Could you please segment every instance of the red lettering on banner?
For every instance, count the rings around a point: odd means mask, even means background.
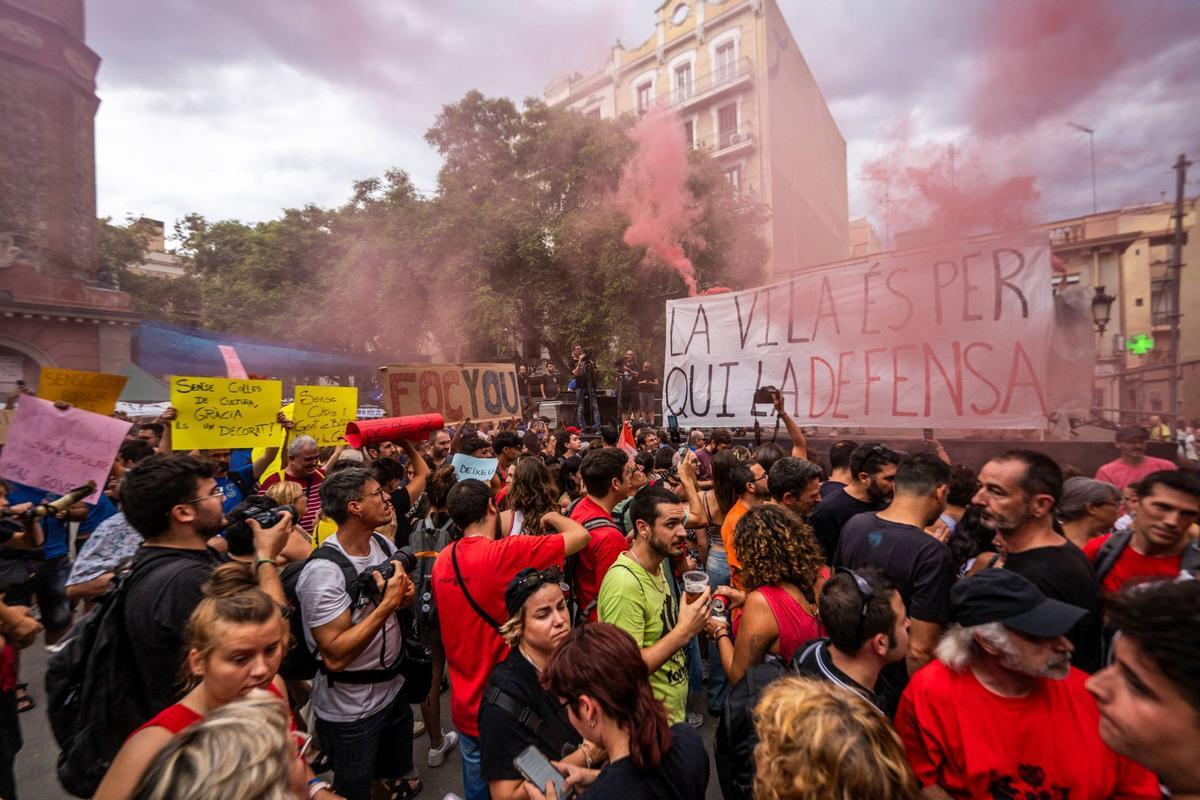
[[[413,372],[395,372],[388,375],[389,394],[392,402],[391,413],[397,415],[401,413],[402,404],[400,398],[410,395],[411,391],[408,385],[417,382],[417,374]]]
[[[917,412],[913,411],[903,411],[899,409],[898,404],[899,387],[901,383],[908,382],[910,379],[901,375],[900,371],[898,354],[902,351],[915,349],[916,345],[902,345],[892,349],[893,376],[892,395],[892,415],[896,417],[913,417],[917,416]],[[928,416],[928,409],[926,413]]]
[[[459,405],[451,405],[451,386],[460,384],[460,377],[457,371],[449,370],[442,373],[442,392],[443,402],[445,406],[445,418],[456,420],[463,418],[463,408]]]
[[[443,408],[444,400],[438,373],[433,370],[425,370],[420,373],[419,384],[419,396],[422,413],[444,413]],[[436,402],[430,402],[429,398],[430,388],[436,392],[437,398]]]
[[[971,362],[971,351],[978,346],[984,348],[991,353],[994,349],[989,343],[976,341],[966,346],[963,350],[963,361],[967,370],[991,389],[994,396],[993,404],[985,409],[971,402],[970,408],[973,413],[983,416],[991,415],[1000,404],[1001,396],[998,387],[986,378],[984,374],[977,370]]]
[[[865,385],[864,388],[864,415],[870,415],[871,384],[877,382],[881,382],[882,378],[872,373],[870,359],[872,354],[883,353],[887,352],[888,348],[873,348],[865,351],[864,356]]]
[[[1027,354],[1019,340],[1016,340],[1015,345],[1007,390],[1001,409],[1001,413],[1007,413],[1015,388],[1019,386],[1028,386],[1034,389],[1038,398],[1039,406],[1043,414],[1047,413],[1046,405],[1041,386],[1037,379],[1036,372]],[[1023,362],[1030,379],[1026,381],[1018,381],[1018,369]]]
[[[823,416],[833,403],[836,393],[836,387],[834,386],[835,376],[832,365],[824,359],[818,356],[811,356],[810,361],[810,403],[809,418],[817,418]],[[830,399],[819,413],[815,410],[816,383],[816,362],[823,364],[829,375],[830,387]]]
[[[952,376],[935,354],[931,345],[927,343],[923,344],[924,354],[925,388],[924,401],[924,414],[927,418],[931,414],[932,398],[932,373],[931,366],[935,365],[941,374],[954,406],[956,415],[961,417],[963,413],[963,387],[961,343],[956,341],[952,343],[953,363]]]
[[[844,362],[847,356],[854,356],[854,351],[840,352],[838,356],[837,378],[835,386],[832,417],[839,419],[849,419],[849,414],[839,413],[840,401],[842,397],[841,387],[850,383],[849,379],[843,380],[843,375],[848,374]]]

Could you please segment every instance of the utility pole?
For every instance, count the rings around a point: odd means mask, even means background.
[[[1182,257],[1184,205],[1187,167],[1193,162],[1188,161],[1185,154],[1180,154],[1174,166],[1177,176],[1176,195],[1174,213],[1174,232],[1171,263],[1169,267],[1171,275],[1171,304],[1169,351],[1169,425],[1172,435],[1172,442],[1176,441],[1179,411],[1179,335]]]

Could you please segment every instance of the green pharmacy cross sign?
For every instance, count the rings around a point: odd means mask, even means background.
[[[1139,333],[1132,337],[1127,343],[1127,351],[1135,355],[1145,355],[1154,349],[1154,341],[1153,337],[1144,333]]]

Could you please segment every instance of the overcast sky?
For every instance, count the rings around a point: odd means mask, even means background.
[[[653,33],[655,0],[284,0],[88,0],[88,43],[103,59],[98,79],[101,104],[96,120],[99,213],[121,220],[129,213],[173,221],[192,210],[214,219],[262,220],[307,203],[336,207],[348,197],[351,182],[397,166],[408,171],[419,188],[433,191],[440,159],[422,137],[441,107],[473,89],[517,99],[538,94],[556,74],[599,68],[618,37],[631,49]],[[1087,136],[1065,125],[1068,120],[1094,128],[1100,209],[1174,197],[1172,162],[1180,151],[1200,157],[1200,3],[1189,0],[851,0],[778,0],[848,145],[850,216],[870,215],[882,234],[883,212],[861,175],[864,163],[898,151],[898,130],[905,142],[944,150],[946,143],[988,168],[1030,171],[1036,177],[1041,219],[1062,218],[1092,210]],[[1038,8],[1038,19],[1008,17],[1011,7]],[[997,158],[998,147],[1016,159]]]

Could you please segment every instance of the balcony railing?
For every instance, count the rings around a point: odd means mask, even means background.
[[[709,150],[715,155],[721,155],[723,151],[750,146],[753,142],[751,127],[744,121],[735,128],[719,130],[709,136],[701,138],[697,143],[697,148]]]
[[[723,65],[704,75],[694,76],[690,82],[682,86],[677,84],[677,77],[673,73],[668,76],[671,83],[670,95],[662,98],[661,106],[665,108],[683,108],[695,103],[701,102],[742,84],[748,84],[752,81],[753,66],[749,58],[741,58]]]

